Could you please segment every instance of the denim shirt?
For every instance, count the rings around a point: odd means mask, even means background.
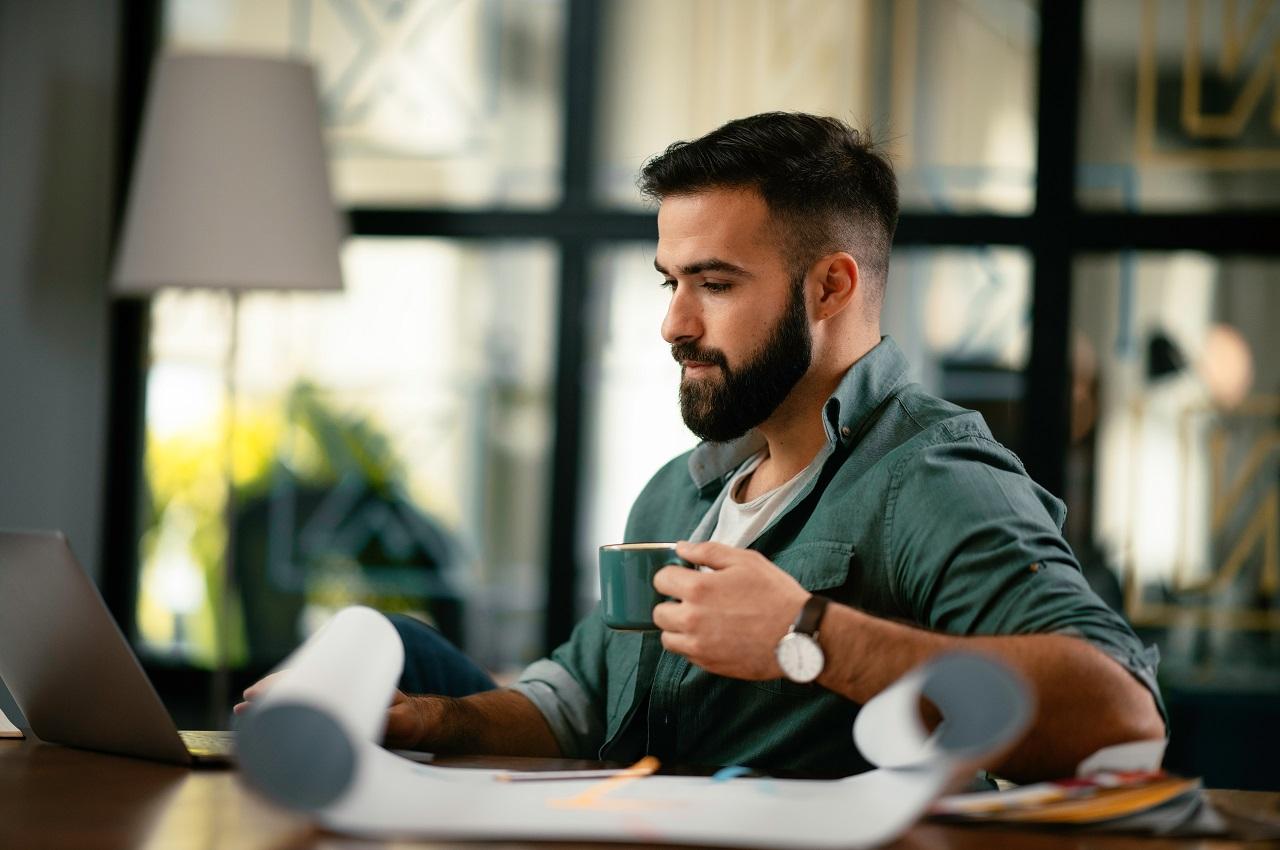
[[[1061,532],[1066,506],[1028,477],[1017,456],[995,441],[981,416],[931,396],[906,379],[908,364],[894,341],[887,337],[851,367],[822,410],[827,439],[821,472],[751,545],[809,590],[874,615],[953,635],[1065,634],[1084,639],[1123,665],[1151,691],[1164,714],[1155,676],[1156,649],[1144,648],[1125,621],[1092,592]],[[626,761],[648,754],[683,765],[743,765],[821,775],[846,775],[869,768],[853,744],[851,729],[860,705],[818,685],[779,680],[745,681],[713,675],[662,649],[658,632],[616,632],[603,625],[597,609],[580,622],[567,642],[525,671],[516,687],[541,709],[566,756]],[[732,473],[763,444],[755,432],[727,444],[705,443],[661,468],[636,500],[627,524],[626,541],[705,539]]]

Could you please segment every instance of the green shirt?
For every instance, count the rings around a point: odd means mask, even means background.
[[[1127,624],[1092,592],[1061,532],[1065,505],[1031,480],[1015,455],[993,439],[982,417],[930,395],[906,379],[908,365],[898,346],[888,337],[851,367],[823,409],[828,443],[822,471],[750,546],[795,577],[804,588],[875,615],[954,635],[1065,634],[1085,639],[1130,670],[1161,702],[1155,680],[1156,650],[1143,647]],[[578,624],[568,642],[527,670],[516,687],[541,708],[566,755],[628,762],[648,753],[677,764],[741,765],[818,774],[850,774],[869,768],[852,743],[851,728],[860,705],[817,685],[778,680],[755,682],[715,676],[662,649],[658,633],[618,632],[603,626],[598,609]],[[715,507],[734,471],[763,444],[755,433],[728,444],[705,443],[661,468],[636,500],[627,525],[627,541],[698,539],[709,532],[704,517]]]

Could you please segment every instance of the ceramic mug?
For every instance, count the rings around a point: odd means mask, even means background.
[[[669,599],[653,588],[653,576],[666,565],[694,566],[676,554],[675,543],[649,542],[602,545],[599,551],[599,568],[603,621],[611,628],[621,630],[654,630],[653,609],[656,605]]]

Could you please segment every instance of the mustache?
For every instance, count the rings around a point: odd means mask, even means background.
[[[727,359],[722,351],[712,348],[700,348],[694,343],[678,343],[671,346],[672,357],[678,362],[689,360],[715,365],[727,370]]]

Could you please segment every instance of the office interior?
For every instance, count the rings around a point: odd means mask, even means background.
[[[1279,789],[1280,782],[1280,372],[1274,325],[1280,311],[1280,4],[1181,0],[420,0],[0,0],[0,526],[64,530],[181,727],[225,728],[230,700],[341,606],[358,603],[426,618],[501,678],[553,648],[597,599],[595,547],[622,539],[628,506],[654,469],[694,444],[674,404],[679,373],[658,333],[666,297],[652,268],[656,218],[633,184],[644,158],[734,117],[778,108],[832,114],[870,129],[894,159],[903,206],[882,319],[928,390],[985,415],[994,432],[1069,509],[1065,533],[1093,587],[1158,649],[1172,732],[1166,766],[1217,787]],[[316,68],[333,193],[346,225],[340,292],[245,292],[179,287],[119,296],[109,284],[155,56],[163,52],[242,53],[308,59]],[[0,688],[0,710],[18,714]]]

